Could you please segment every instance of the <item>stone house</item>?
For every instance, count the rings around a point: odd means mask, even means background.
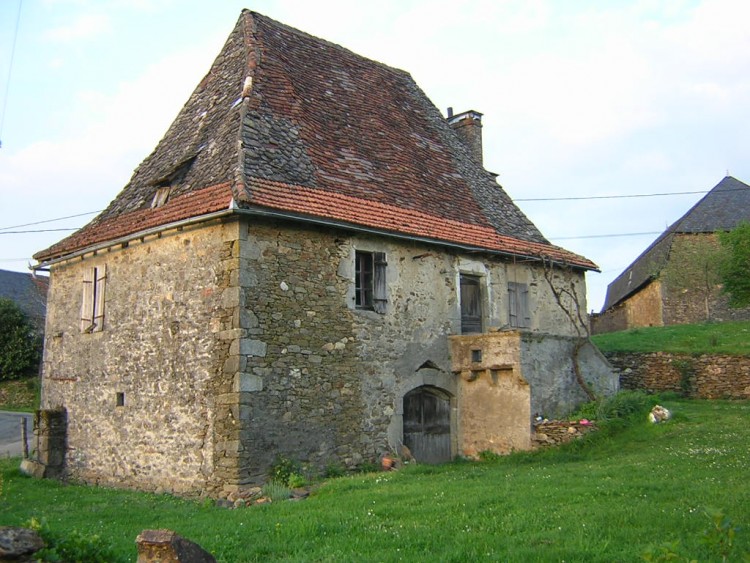
[[[592,317],[592,333],[609,332],[647,326],[659,326],[713,321],[750,320],[750,308],[739,309],[728,307],[728,297],[723,294],[717,267],[718,232],[731,230],[743,221],[750,221],[750,186],[730,176],[726,176],[683,216],[670,226],[630,265],[608,286],[605,302],[601,313]]]
[[[550,244],[481,165],[481,114],[471,111],[444,118],[406,72],[391,68],[250,11],[244,11],[218,57],[158,145],[107,209],[81,230],[34,256],[51,277],[45,349],[39,461],[49,472],[88,482],[188,494],[222,495],[233,488],[262,479],[277,454],[318,466],[335,463],[353,467],[407,444],[419,461],[438,462],[487,450],[502,452],[530,447],[532,414],[564,413],[587,398],[579,379],[599,393],[615,392],[618,381],[597,349],[584,343],[585,271],[597,268],[590,260]],[[47,427],[65,428],[46,436]]]

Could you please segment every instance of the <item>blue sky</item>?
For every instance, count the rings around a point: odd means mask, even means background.
[[[15,231],[81,227],[92,215],[25,227],[19,225],[101,210],[123,188],[136,166],[148,155],[213,61],[243,8],[248,8],[387,64],[407,70],[439,109],[482,111],[486,168],[500,174],[499,182],[551,241],[588,257],[601,266],[602,274],[588,274],[589,309],[600,310],[607,285],[669,225],[701,198],[700,194],[649,198],[531,201],[526,199],[708,191],[728,173],[750,184],[750,33],[750,3],[740,0],[626,0],[564,2],[559,0],[386,1],[85,0],[0,0],[0,108],[6,106],[0,139],[0,268],[24,272],[34,253],[59,240],[70,231],[19,233]],[[22,9],[11,78],[7,83],[18,7]],[[649,232],[638,236],[586,237]]]

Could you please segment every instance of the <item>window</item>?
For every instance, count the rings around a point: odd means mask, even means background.
[[[379,313],[385,313],[387,300],[386,295],[386,263],[385,253],[379,252],[368,252],[356,251],[355,256],[355,304],[357,308],[373,310]]]
[[[86,333],[97,332],[102,331],[103,327],[104,311],[104,293],[106,274],[106,266],[100,266],[88,269],[84,272],[83,287],[83,295],[81,313],[81,332]]]
[[[517,328],[529,328],[531,324],[528,296],[528,285],[523,283],[509,282],[508,285],[509,307],[509,326]]]
[[[461,334],[482,333],[482,303],[480,277],[476,276],[460,274],[460,296],[461,318]]]

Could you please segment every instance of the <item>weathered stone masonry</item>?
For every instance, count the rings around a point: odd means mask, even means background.
[[[231,289],[232,249],[237,238],[237,222],[180,230],[175,230],[54,266],[52,294],[47,321],[42,408],[65,407],[69,421],[66,472],[70,477],[98,483],[186,492],[201,489],[211,480],[227,477],[225,444],[216,440],[215,433],[226,435],[223,413],[215,407],[232,387],[232,377],[223,371],[231,341],[234,319],[232,309],[226,306]],[[107,264],[104,330],[88,334],[80,333],[81,282],[85,268]]]
[[[606,353],[607,359],[620,371],[620,381],[623,388],[647,390],[651,392],[674,391],[690,397],[708,399],[750,399],[750,358],[742,356],[714,355],[709,354],[694,356],[683,354],[659,353],[640,354],[632,353]]]
[[[353,466],[372,460],[402,443],[403,395],[423,384],[438,388],[453,397],[454,409],[460,400],[459,378],[452,368],[448,336],[461,333],[457,284],[461,273],[477,274],[484,280],[485,326],[499,331],[507,327],[507,282],[521,280],[529,284],[533,332],[574,332],[555,305],[541,270],[496,259],[480,259],[425,245],[319,227],[301,227],[247,218],[169,231],[54,266],[53,303],[48,319],[43,409],[66,408],[70,419],[65,475],[85,481],[189,494],[223,494],[235,487],[262,479],[277,454],[322,466],[333,462]],[[355,251],[384,251],[387,257],[388,302],[385,313],[355,309],[353,289]],[[103,331],[82,335],[79,325],[83,269],[105,264],[107,269],[105,322]],[[452,414],[452,454],[471,453],[459,430],[474,423]],[[539,393],[549,380],[531,384],[534,401],[552,404]],[[554,402],[561,408],[581,398],[574,395]],[[521,424],[529,424],[528,408],[523,408]],[[574,281],[580,273],[560,271]],[[466,394],[464,413],[473,412]]]

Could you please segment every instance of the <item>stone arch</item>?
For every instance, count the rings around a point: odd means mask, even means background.
[[[458,452],[458,403],[457,398],[458,386],[456,378],[453,374],[437,368],[435,363],[428,361],[422,364],[415,372],[401,380],[395,389],[395,411],[391,418],[388,430],[388,441],[391,449],[398,453],[403,445],[404,419],[404,397],[409,393],[421,387],[429,387],[445,394],[449,402],[450,410],[450,444],[451,458],[456,456]]]

